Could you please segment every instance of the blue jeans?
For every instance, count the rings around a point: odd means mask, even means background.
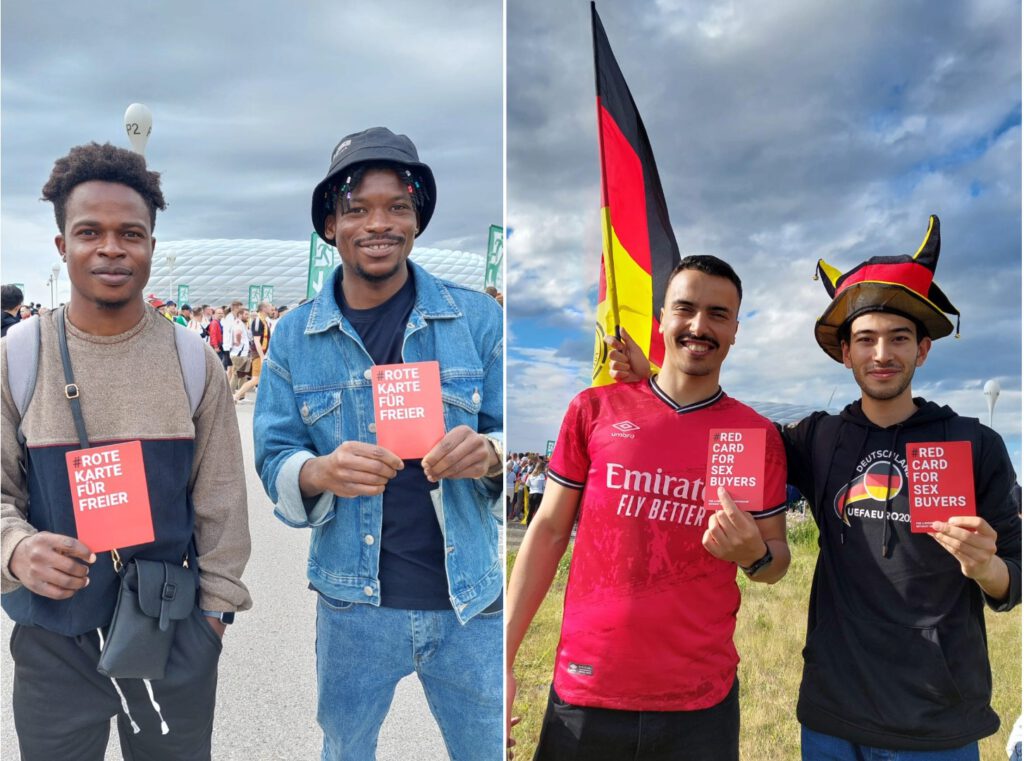
[[[801,725],[801,745],[803,761],[979,761],[979,748],[976,742],[955,749],[927,751],[889,750],[854,744],[836,737],[816,732]]]
[[[420,681],[431,711],[438,724],[451,759],[455,761],[498,761],[503,758],[502,738],[504,715],[503,699],[502,611],[477,615],[461,626],[453,611],[409,611],[355,603],[332,604],[318,595],[317,632],[318,721],[324,733],[323,761],[371,761],[375,756],[379,732],[399,680],[415,671]]]

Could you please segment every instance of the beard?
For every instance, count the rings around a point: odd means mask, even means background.
[[[396,263],[394,267],[387,271],[382,273],[373,273],[367,272],[358,262],[354,267],[354,274],[358,277],[370,283],[378,283],[387,281],[396,275],[406,264],[405,260]]]

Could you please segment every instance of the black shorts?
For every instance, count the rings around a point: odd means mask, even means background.
[[[739,761],[739,684],[737,678],[727,696],[718,704],[706,709],[691,711],[627,711],[578,706],[560,700],[552,685],[534,761]]]

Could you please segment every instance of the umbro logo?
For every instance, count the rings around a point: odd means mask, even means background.
[[[635,436],[632,432],[640,429],[640,427],[631,421],[625,420],[610,426],[618,431],[610,434],[612,437],[633,439]]]

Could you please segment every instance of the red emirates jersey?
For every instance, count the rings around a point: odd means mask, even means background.
[[[549,478],[565,486],[583,490],[555,666],[554,686],[561,699],[578,705],[626,710],[678,711],[703,709],[720,703],[731,689],[739,659],[732,640],[740,599],[735,564],[712,557],[701,544],[711,511],[706,509],[704,492],[710,429],[766,429],[764,510],[756,519],[785,511],[785,456],[780,436],[770,421],[721,392],[699,403],[681,407],[651,382],[612,385],[584,390],[569,405],[550,464]]]

